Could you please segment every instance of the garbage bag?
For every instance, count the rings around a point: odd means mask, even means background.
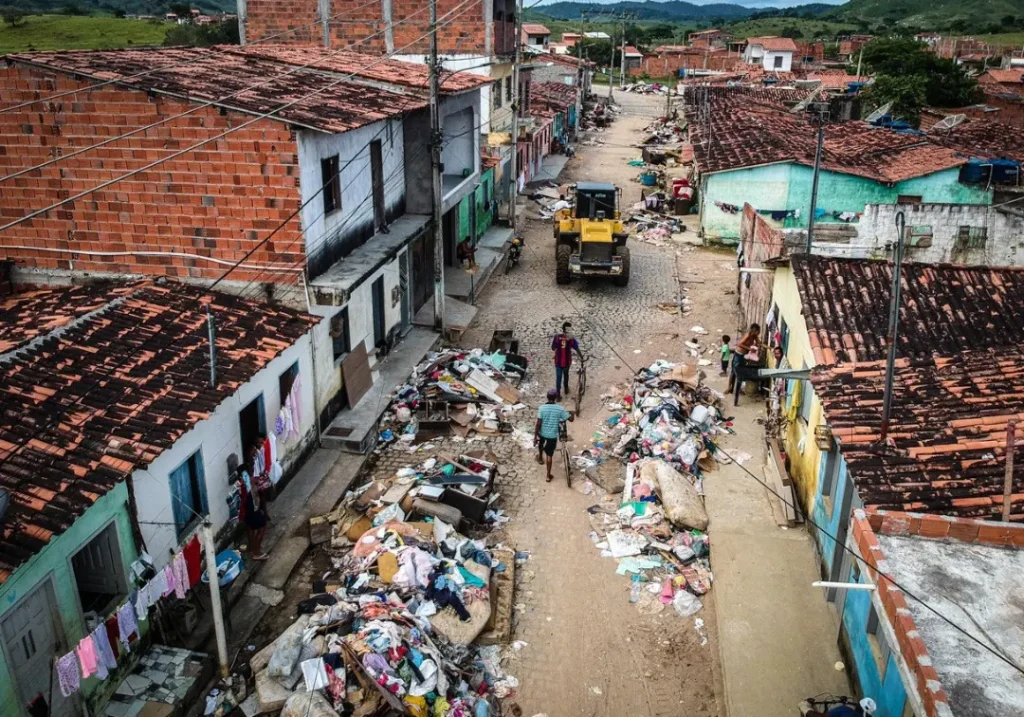
[[[287,700],[281,713],[281,717],[336,717],[338,713],[332,708],[330,703],[320,692],[301,692],[293,695]]]
[[[709,519],[702,500],[696,489],[687,478],[667,464],[661,461],[650,461],[641,468],[641,477],[655,484],[667,518],[676,526],[682,528],[693,528],[703,531],[707,529]]]
[[[693,615],[703,608],[701,600],[685,590],[678,590],[673,598],[672,603],[674,608],[681,617],[688,617]]]
[[[287,632],[280,637],[275,650],[269,661],[267,668],[268,675],[272,677],[283,678],[289,677],[294,671],[302,651],[302,631],[297,632]]]

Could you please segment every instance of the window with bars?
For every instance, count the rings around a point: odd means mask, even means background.
[[[987,241],[987,226],[970,226],[964,225],[959,227],[959,231],[957,237],[954,248],[955,251],[960,251],[972,249],[980,249],[985,248]]]
[[[499,109],[502,105],[502,84],[501,79],[493,83],[492,94],[493,94],[492,101],[492,105],[493,109]]]

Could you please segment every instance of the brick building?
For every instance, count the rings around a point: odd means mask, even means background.
[[[396,61],[379,61],[352,53],[263,46],[212,53],[202,48],[9,54],[0,75],[0,101],[8,106],[58,92],[83,90],[70,98],[33,105],[0,115],[0,146],[18,149],[0,153],[0,173],[23,173],[0,184],[0,215],[4,224],[135,170],[139,173],[0,232],[0,248],[22,278],[37,280],[50,276],[164,275],[208,283],[241,261],[219,287],[305,306],[308,293],[313,313],[332,320],[317,328],[314,342],[318,377],[317,409],[328,418],[346,403],[340,360],[361,345],[371,354],[408,330],[417,311],[429,305],[433,289],[432,255],[438,250],[453,265],[462,211],[473,217],[472,232],[490,225],[475,201],[480,178],[479,93],[487,78],[462,72],[445,78],[441,104],[445,246],[435,248],[430,230],[431,167],[423,138],[428,135],[427,69]],[[75,156],[66,156],[94,142],[150,126],[142,133]],[[124,81],[90,90],[89,83],[119,77]],[[56,157],[64,157],[49,167],[30,169]]]
[[[332,50],[348,47],[363,53],[388,53],[396,59],[420,65],[424,63],[429,52],[429,13],[427,0],[383,0],[367,3],[362,0],[237,0],[242,45],[290,31],[272,41],[276,43],[305,44],[315,43]],[[512,60],[516,44],[516,4],[514,0],[490,0],[468,3],[457,0],[440,0],[437,5],[438,28],[438,48],[446,70],[471,72],[491,79],[480,91],[480,134],[489,154],[501,159],[495,170],[499,195],[508,200],[512,186],[507,170],[511,152],[512,101],[514,96]]]

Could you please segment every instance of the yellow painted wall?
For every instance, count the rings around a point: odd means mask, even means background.
[[[814,428],[822,422],[822,408],[817,396],[813,398],[809,419],[806,423],[799,415],[799,407],[804,383],[791,381],[787,407],[791,420],[786,437],[785,450],[790,460],[790,472],[797,486],[798,497],[804,510],[809,512],[813,504],[817,490],[821,453],[814,442]],[[790,366],[795,369],[803,367],[813,368],[816,364],[811,347],[806,323],[802,313],[802,306],[794,275],[790,266],[780,266],[775,271],[772,302],[789,328],[787,355]]]

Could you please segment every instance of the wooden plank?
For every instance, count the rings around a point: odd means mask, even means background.
[[[360,341],[344,360],[341,365],[342,376],[348,399],[349,406],[353,407],[358,404],[361,398],[371,389],[373,381],[364,342]]]

